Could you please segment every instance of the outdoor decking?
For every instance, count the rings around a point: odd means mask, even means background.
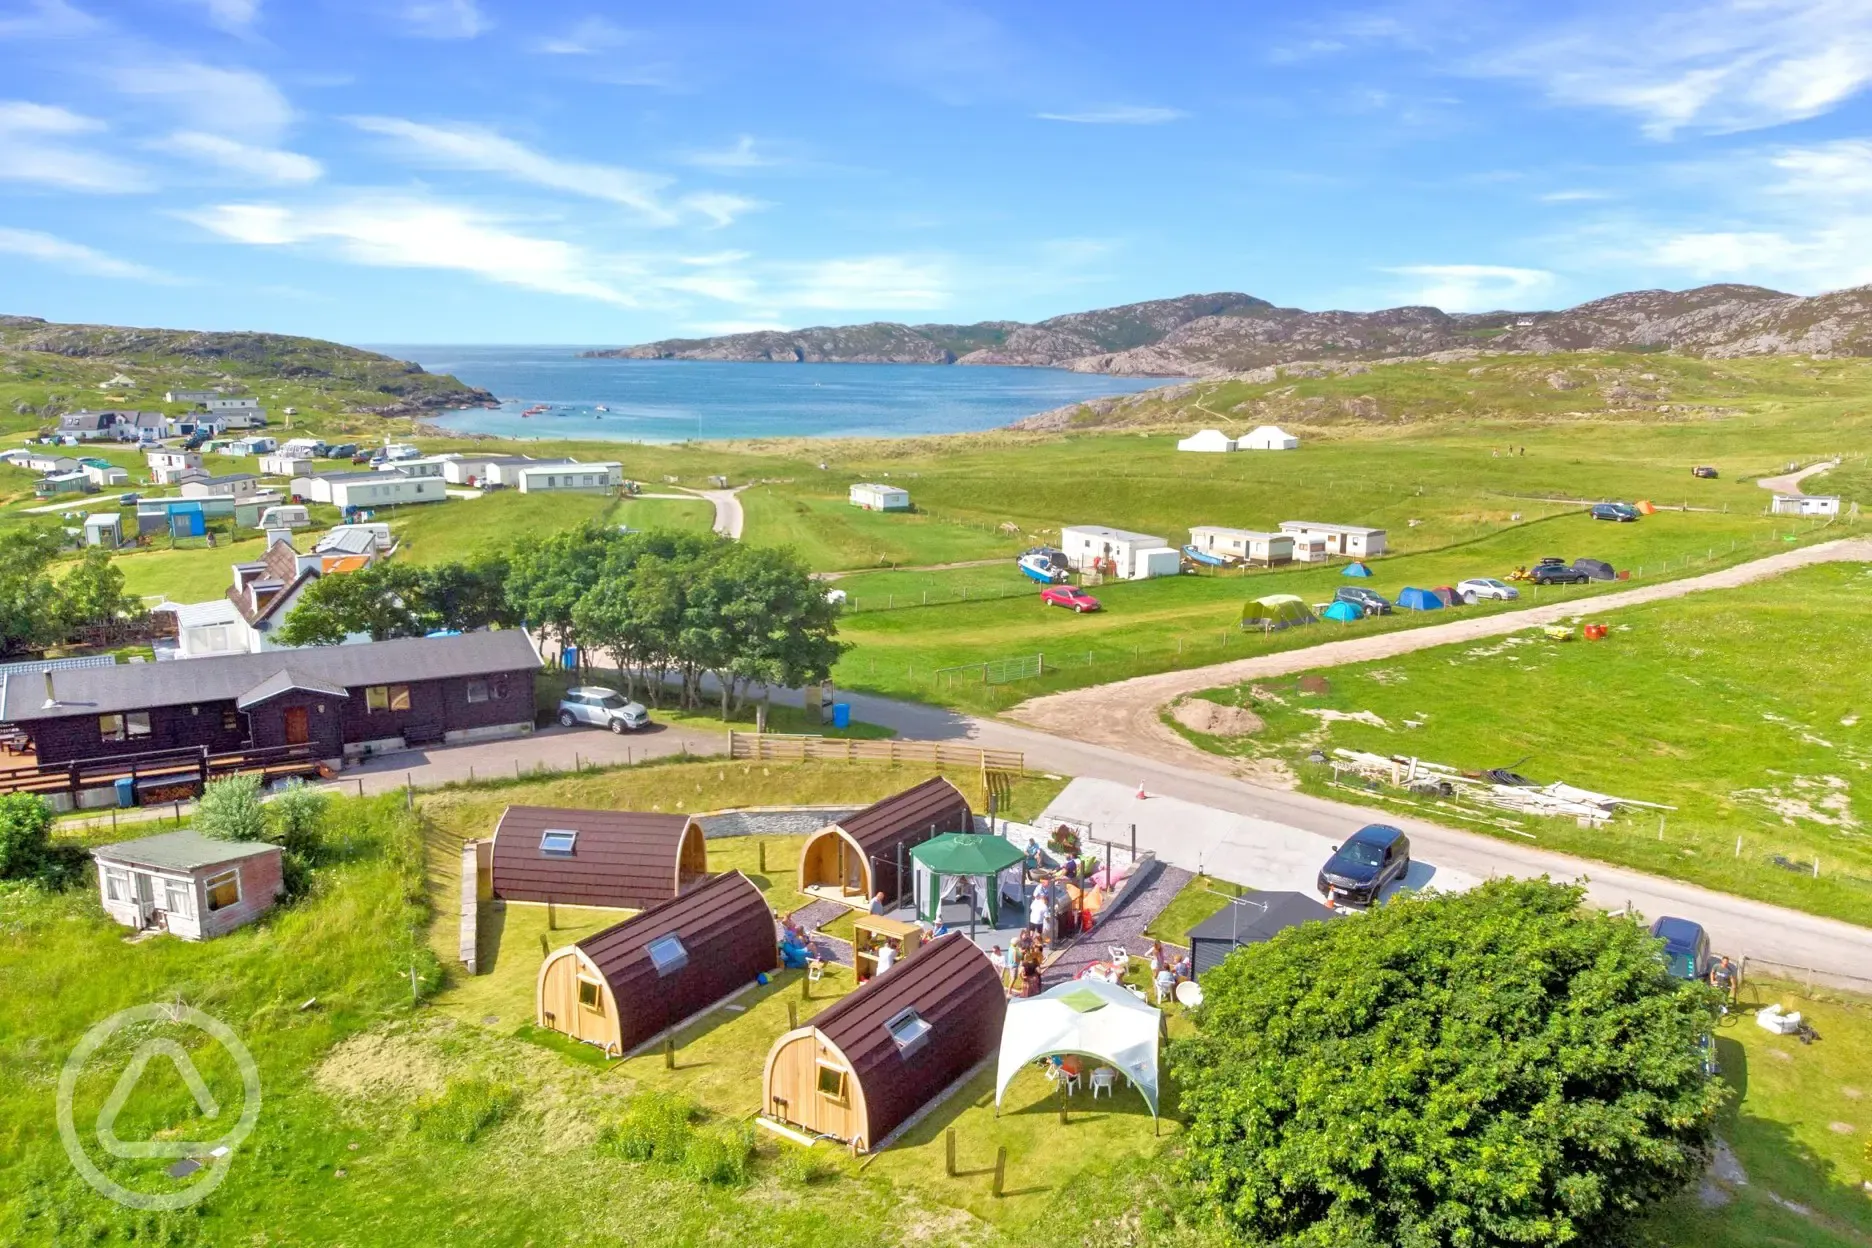
[[[237,774],[259,774],[263,780],[318,774],[319,763],[310,744],[211,753],[205,746],[53,764],[34,762],[0,768],[0,793],[77,794],[83,791],[108,788],[120,779],[131,778],[140,794],[152,788],[166,790],[193,785],[197,790],[211,780]]]

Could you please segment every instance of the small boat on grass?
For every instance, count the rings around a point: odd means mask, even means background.
[[[1206,566],[1217,567],[1225,566],[1229,561],[1224,557],[1209,551],[1203,550],[1193,545],[1186,545],[1181,548],[1183,556],[1192,561]]]

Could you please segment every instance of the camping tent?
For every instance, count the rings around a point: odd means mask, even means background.
[[[1217,965],[1236,947],[1266,941],[1287,928],[1310,922],[1330,919],[1343,912],[1331,910],[1305,893],[1273,891],[1249,894],[1232,900],[1217,913],[1189,930],[1188,936],[1194,971],[1197,977]]]
[[[939,920],[942,903],[965,881],[971,886],[975,912],[984,913],[990,926],[998,926],[1003,891],[1018,903],[1022,898],[1023,851],[1005,838],[993,835],[951,833],[935,837],[911,849],[910,856],[913,862],[915,913],[932,924]]]
[[[1362,562],[1354,562],[1343,568],[1342,575],[1347,577],[1370,578],[1373,574],[1369,567]]]
[[[1401,591],[1397,599],[1397,605],[1400,609],[1424,611],[1441,609],[1444,604],[1434,592],[1414,587],[1407,587]]]
[[[1458,605],[1462,602],[1462,598],[1452,586],[1439,586],[1432,591],[1445,607]]]
[[[1298,438],[1274,426],[1260,426],[1237,441],[1237,449],[1246,450],[1279,450],[1296,449],[1299,444]]]
[[[1574,564],[1575,568],[1588,574],[1593,580],[1612,580],[1617,578],[1613,568],[1608,562],[1602,560],[1589,558],[1581,558],[1576,560]]]
[[[1000,1106],[1010,1081],[1028,1064],[1053,1054],[1075,1054],[1112,1064],[1140,1091],[1155,1118],[1158,1111],[1158,1050],[1161,1021],[1160,1011],[1133,996],[1126,988],[1089,979],[1064,982],[1034,998],[1009,1001],[1001,1037],[996,1085],[996,1107]]]
[[[1342,600],[1335,600],[1326,607],[1322,613],[1322,618],[1347,623],[1363,618],[1363,611],[1355,604]]]
[[[1204,429],[1195,434],[1178,441],[1177,446],[1178,451],[1209,452],[1230,452],[1237,449],[1237,443],[1217,429]]]
[[[1317,622],[1304,601],[1295,595],[1276,593],[1245,603],[1240,623],[1244,629],[1258,628],[1268,632],[1292,626]]]

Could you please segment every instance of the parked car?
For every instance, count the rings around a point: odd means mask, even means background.
[[[571,727],[581,723],[608,728],[615,733],[643,730],[650,722],[647,707],[626,698],[615,690],[601,686],[569,688],[558,704],[557,719],[562,726]]]
[[[1640,519],[1641,513],[1633,506],[1623,503],[1599,503],[1590,508],[1592,519],[1617,522],[1634,522]]]
[[[1651,935],[1663,941],[1663,953],[1671,974],[1679,979],[1707,981],[1712,960],[1708,936],[1703,927],[1694,921],[1666,916],[1654,921],[1650,929]]]
[[[138,493],[132,492],[120,495],[118,499],[120,505],[133,505],[140,501],[141,495]]]
[[[1340,586],[1335,593],[1335,600],[1348,602],[1358,607],[1367,616],[1393,613],[1393,606],[1391,602],[1374,591],[1360,586],[1348,586]]]
[[[371,457],[368,453],[360,451],[351,455],[350,462],[355,465],[359,465],[366,464],[371,462]]]
[[[1409,839],[1403,831],[1390,825],[1372,824],[1360,829],[1336,848],[1319,873],[1315,888],[1331,900],[1341,900],[1363,905],[1374,904],[1385,885],[1395,879],[1402,879],[1408,870],[1410,859]]]
[[[358,448],[356,444],[341,444],[328,447],[323,453],[324,457],[336,459],[341,458],[351,458],[357,454]]]
[[[1577,584],[1589,582],[1592,578],[1585,570],[1564,564],[1543,562],[1532,570],[1529,577],[1536,585],[1559,584]]]
[[[1059,585],[1046,587],[1040,591],[1040,599],[1046,604],[1070,608],[1078,614],[1102,609],[1099,600],[1082,589],[1074,586]]]
[[[1693,477],[1704,479],[1714,479],[1718,477],[1718,470],[1712,466],[1696,466],[1691,469]]]
[[[1465,602],[1475,602],[1481,600],[1511,600],[1518,599],[1519,593],[1517,589],[1496,578],[1481,577],[1464,580],[1456,586],[1456,590]]]

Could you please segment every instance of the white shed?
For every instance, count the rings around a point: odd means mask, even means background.
[[[89,546],[98,546],[114,549],[122,545],[122,521],[119,511],[88,513],[84,522],[85,543]]]
[[[1294,538],[1290,533],[1266,532],[1216,526],[1198,526],[1190,529],[1191,545],[1198,550],[1247,563],[1269,566],[1291,562],[1294,556]]]
[[[1061,530],[1061,547],[1071,567],[1083,571],[1096,571],[1118,579],[1145,579],[1154,575],[1172,575],[1178,570],[1174,549],[1169,547],[1164,538],[1102,526],[1070,526]],[[1166,550],[1173,556],[1166,567],[1160,552]]]
[[[1178,451],[1197,452],[1231,452],[1237,449],[1237,442],[1218,430],[1209,427],[1178,441],[1177,446]]]
[[[1260,426],[1237,441],[1237,449],[1246,450],[1285,450],[1298,449],[1299,439],[1275,426]]]
[[[859,483],[849,486],[849,504],[871,511],[903,511],[911,509],[910,493],[903,488],[873,483]]]
[[[1357,526],[1313,522],[1287,521],[1280,524],[1280,530],[1293,536],[1298,541],[1316,538],[1323,539],[1327,554],[1358,558],[1382,555],[1386,548],[1386,530]]]
[[[1820,496],[1775,494],[1770,511],[1774,514],[1820,516],[1839,515],[1841,501],[1840,496]]]

